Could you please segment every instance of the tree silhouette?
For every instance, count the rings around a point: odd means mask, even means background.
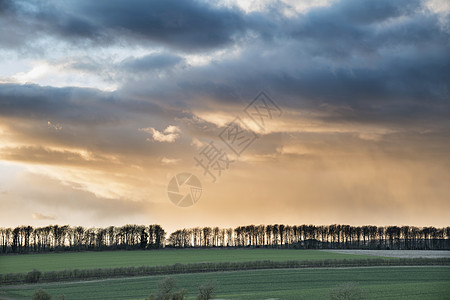
[[[44,227],[19,226],[15,228],[0,228],[0,253],[18,253],[60,251],[104,250],[127,249],[159,249],[167,246],[172,247],[284,247],[307,248],[339,248],[362,249],[450,249],[450,227],[440,228],[431,227],[397,226],[378,227],[370,225],[360,226],[355,226],[335,224],[326,226],[304,225],[283,225],[285,224],[239,226],[235,228],[201,227],[179,229],[172,233],[166,242],[166,234],[163,228],[156,224],[147,226],[127,224],[121,227],[90,228],[53,225]]]

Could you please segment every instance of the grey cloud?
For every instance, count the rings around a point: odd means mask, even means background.
[[[141,72],[147,72],[163,70],[169,68],[173,67],[178,64],[185,60],[181,57],[176,55],[170,54],[150,54],[140,58],[128,58],[121,62],[120,67],[128,71]]]
[[[138,101],[116,93],[103,92],[95,89],[76,88],[70,87],[62,88],[44,87],[36,85],[0,84],[0,116],[11,117],[15,116],[33,119],[47,120],[70,123],[95,125],[98,124],[112,124],[121,122],[124,118],[123,113],[129,110],[135,113],[148,114],[153,113],[155,114],[162,113],[162,108],[154,103]]]
[[[11,1],[9,0],[0,0],[0,14],[4,14],[5,13],[10,9],[11,5]]]
[[[446,115],[450,114],[450,55],[450,33],[443,27],[440,17],[424,9],[421,1],[378,1],[369,3],[349,0],[337,2],[330,6],[312,10],[295,18],[284,20],[274,19],[275,24],[267,34],[274,36],[270,39],[255,39],[242,44],[242,50],[238,56],[217,61],[205,66],[190,68],[173,75],[170,79],[147,87],[134,83],[122,87],[125,91],[138,94],[154,95],[174,105],[179,105],[179,99],[195,107],[205,104],[192,99],[210,99],[218,105],[236,105],[246,99],[251,99],[261,88],[270,90],[286,107],[324,112],[324,107],[347,107],[347,110],[333,110],[324,120],[331,118],[351,121],[398,124],[402,126],[417,122],[425,125],[440,122],[442,127],[448,125]],[[270,20],[270,15],[262,15],[262,20]]]
[[[241,11],[223,8],[213,7],[205,3],[193,1],[148,1],[144,2],[135,0],[126,2],[118,1],[110,1],[106,3],[88,1],[79,6],[81,10],[93,19],[97,19],[102,26],[116,30],[124,30],[132,34],[167,44],[176,47],[191,49],[210,48],[224,45],[231,42],[233,35],[239,32],[243,23]]]
[[[327,8],[320,8],[316,9],[311,13],[312,17],[317,17],[321,20],[327,19],[331,21],[340,21],[345,23],[364,24],[379,23],[394,18],[411,14],[418,10],[422,0],[409,0],[387,1],[389,0],[371,1],[347,0],[345,1],[338,1],[337,3],[333,4],[331,9]]]
[[[22,27],[22,31],[28,30],[34,33],[53,35],[72,42],[89,41],[92,45],[120,43],[124,41],[141,44],[158,43],[178,49],[190,51],[217,48],[231,43],[245,31],[244,13],[240,10],[213,6],[205,2],[193,1],[147,1],[135,0],[124,2],[115,0],[106,2],[84,1],[61,3],[49,1],[45,2],[33,3],[32,9],[28,9],[30,5],[14,5],[14,15],[18,23],[17,27]],[[31,34],[27,36],[31,39],[38,37]],[[23,44],[30,43],[24,39]]]
[[[148,166],[154,165],[161,153],[175,157],[179,155],[180,151],[179,147],[146,142],[148,134],[139,131],[139,128],[153,127],[158,128],[165,128],[170,125],[178,125],[172,122],[179,112],[170,108],[166,109],[148,101],[144,101],[130,98],[119,93],[102,92],[97,90],[76,88],[60,88],[42,87],[35,85],[6,85],[0,85],[0,119],[2,123],[7,125],[8,136],[14,136],[14,140],[24,146],[3,147],[1,154],[3,159],[33,163],[76,165],[82,167],[105,168],[119,168],[116,164],[111,162],[109,155],[117,157],[117,164],[123,165],[141,162]],[[89,158],[84,157],[77,152],[81,149],[91,152]],[[48,122],[59,125],[59,131],[49,127]],[[190,143],[190,138],[183,136],[183,143]],[[64,152],[55,149],[64,148]]]
[[[17,87],[2,86],[8,93],[0,91],[0,104],[4,115],[26,114],[30,117],[45,116],[45,109],[57,110],[62,119],[49,119],[56,122],[75,120],[92,124],[104,122],[122,122],[128,118],[135,118],[145,111],[151,115],[180,116],[179,111],[193,109],[225,109],[245,105],[261,89],[268,89],[286,109],[292,109],[319,112],[323,121],[337,122],[374,123],[407,128],[413,124],[427,127],[434,126],[444,128],[448,126],[450,90],[450,34],[443,26],[440,17],[422,8],[422,1],[387,1],[365,2],[350,0],[343,0],[326,7],[316,8],[293,18],[283,18],[277,10],[246,14],[236,9],[215,7],[197,2],[132,3],[107,2],[73,3],[72,13],[87,12],[83,17],[92,21],[107,35],[110,29],[116,31],[119,36],[140,36],[182,49],[210,47],[197,38],[208,38],[210,32],[216,32],[217,38],[209,42],[223,48],[234,34],[250,30],[256,35],[240,40],[240,52],[236,55],[217,60],[202,66],[186,66],[162,78],[146,73],[147,69],[169,69],[184,62],[182,55],[168,51],[139,58],[130,58],[115,67],[129,70],[133,74],[116,93],[104,93],[79,89],[23,88],[30,91],[29,95]],[[81,66],[95,71],[96,65]],[[139,128],[148,127],[152,124],[141,124]],[[15,105],[4,101],[14,99]],[[204,29],[196,28],[208,24]],[[235,24],[228,28],[225,24]],[[131,16],[136,13],[135,21]]]

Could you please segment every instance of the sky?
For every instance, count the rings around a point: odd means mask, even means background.
[[[20,1],[0,0],[0,226],[64,224],[90,226],[137,224],[160,224],[169,232],[179,228],[201,226],[231,227],[250,224],[317,224],[449,226],[450,212],[450,2],[443,0],[380,0],[376,1],[346,0],[180,1],[172,0],[88,1]],[[183,173],[193,174],[201,183],[201,196],[193,206],[181,207],[171,202],[167,186],[173,177]],[[207,159],[212,150],[218,151],[214,162]],[[180,193],[191,193],[184,185]],[[232,128],[241,133],[233,138]]]

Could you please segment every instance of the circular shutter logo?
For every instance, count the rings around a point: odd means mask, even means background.
[[[194,175],[190,173],[180,173],[173,177],[170,181],[168,185],[168,196],[171,201],[176,205],[182,207],[188,207],[193,205],[200,199],[202,192],[202,188],[200,180]]]

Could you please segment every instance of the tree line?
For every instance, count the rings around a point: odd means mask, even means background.
[[[104,228],[85,228],[81,226],[57,225],[51,225],[44,227],[21,226],[14,228],[0,228],[0,247],[1,253],[19,253],[38,252],[61,251],[100,250],[131,249],[158,249],[164,247],[166,233],[161,226],[156,224],[147,226],[141,225],[127,225],[119,227],[111,226]]]
[[[63,251],[139,249],[158,249],[166,247],[180,248],[201,247],[264,247],[287,248],[322,249],[450,249],[450,227],[439,228],[431,227],[399,226],[355,226],[334,224],[325,226],[305,225],[293,226],[280,224],[239,226],[235,228],[203,227],[176,230],[166,240],[166,233],[161,226],[156,224],[147,226],[141,225],[110,226],[106,228],[85,228],[81,226],[57,225],[51,225],[44,227],[21,226],[14,228],[0,228],[0,253],[17,253]]]
[[[184,248],[185,247],[274,247],[279,248],[336,249],[450,249],[450,227],[441,228],[429,227],[401,226],[355,226],[334,224],[326,226],[304,225],[294,226],[279,224],[272,225],[256,225],[240,226],[235,228],[201,227],[177,230],[171,234],[167,241],[167,246]]]

